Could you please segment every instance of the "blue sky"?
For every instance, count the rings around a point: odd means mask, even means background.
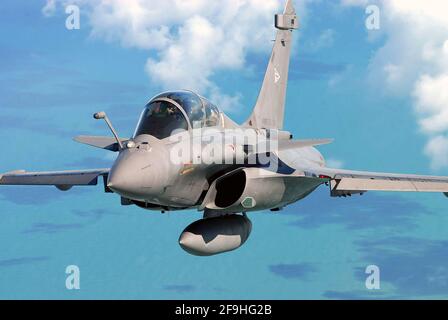
[[[177,244],[178,236],[187,225],[200,217],[200,212],[188,211],[164,215],[131,207],[121,207],[118,196],[104,193],[100,185],[95,188],[79,188],[63,194],[54,188],[0,187],[0,298],[114,298],[189,299],[240,298],[245,299],[448,298],[447,199],[439,194],[392,194],[372,193],[350,199],[330,199],[328,189],[320,189],[308,198],[276,214],[265,212],[252,214],[253,232],[245,246],[234,252],[205,259],[186,255]],[[131,136],[144,103],[171,83],[177,88],[191,83],[184,74],[194,79],[202,75],[206,81],[192,82],[200,92],[225,104],[230,116],[240,122],[245,120],[256,98],[269,55],[271,17],[282,2],[271,1],[256,14],[267,29],[268,38],[246,39],[244,43],[268,43],[258,50],[244,44],[243,63],[238,58],[214,64],[193,60],[184,71],[180,65],[178,77],[157,79],[162,63],[175,63],[166,56],[167,48],[181,48],[185,43],[181,36],[195,12],[179,15],[179,23],[170,21],[173,43],[158,47],[149,45],[125,31],[122,20],[104,30],[91,12],[99,2],[73,1],[81,7],[81,29],[69,31],[65,27],[66,16],[59,2],[48,17],[42,13],[45,1],[6,1],[0,3],[0,134],[4,143],[0,160],[0,173],[15,169],[50,170],[107,167],[113,162],[113,154],[74,143],[71,138],[79,134],[108,135],[106,127],[92,119],[93,112],[106,110],[122,136]],[[349,169],[448,175],[447,167],[433,159],[441,156],[427,152],[431,139],[444,135],[444,131],[432,132],[420,124],[431,109],[431,103],[418,88],[424,74],[439,80],[445,69],[442,64],[422,62],[420,70],[413,70],[413,82],[410,87],[403,81],[378,78],[377,70],[384,66],[405,69],[410,58],[386,55],[407,23],[398,4],[394,7],[378,2],[384,16],[382,30],[368,32],[365,27],[365,1],[309,1],[296,4],[303,10],[302,23],[293,52],[287,106],[286,128],[298,138],[336,138],[335,143],[319,149],[328,159]],[[381,267],[382,289],[374,292],[366,290],[364,269],[372,263]],[[72,264],[79,265],[81,272],[81,291],[68,291],[65,287],[65,267]],[[237,45],[241,43],[224,33],[222,41]],[[426,44],[416,38],[415,48],[403,48],[407,53]],[[218,14],[212,10],[203,13],[203,18],[211,19]],[[422,114],[422,100],[429,106]],[[435,49],[441,39],[434,35]],[[108,32],[113,32],[123,38],[111,37]]]

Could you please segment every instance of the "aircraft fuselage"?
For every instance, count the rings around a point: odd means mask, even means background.
[[[277,174],[291,174],[296,171],[302,173],[300,168],[313,167],[321,167],[325,165],[325,161],[319,151],[312,147],[298,148],[281,151],[262,153],[263,157],[252,158],[252,162],[247,157],[248,150],[243,149],[238,141],[256,141],[259,145],[273,143],[263,131],[247,128],[229,130],[215,127],[205,131],[201,129],[195,129],[176,134],[161,140],[149,135],[138,135],[120,153],[109,175],[108,187],[125,198],[140,203],[148,204],[147,209],[164,210],[172,210],[196,207],[201,205],[211,185],[215,179],[240,168],[257,168]],[[314,186],[304,186],[305,192],[315,190]],[[288,187],[286,183],[284,193],[288,193]]]

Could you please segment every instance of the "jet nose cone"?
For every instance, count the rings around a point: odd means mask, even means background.
[[[118,192],[128,190],[130,186],[132,186],[129,179],[126,179],[126,174],[124,173],[120,174],[114,173],[115,174],[110,174],[107,185],[107,187],[114,191]]]
[[[109,174],[107,185],[111,190],[125,198],[140,201],[149,201],[153,200],[162,194],[164,189],[167,184],[167,180],[169,175],[169,166],[166,160],[166,153],[163,146],[154,145],[151,147],[145,144],[138,148],[137,147],[121,151]]]
[[[127,151],[123,151],[119,156],[113,166],[109,175],[107,185],[111,190],[125,197],[132,197],[139,196],[141,192],[144,183],[148,186],[151,182],[151,175],[148,170],[144,170],[146,158],[136,152],[132,154]]]

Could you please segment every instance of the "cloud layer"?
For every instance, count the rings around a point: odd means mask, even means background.
[[[370,65],[370,77],[375,83],[380,85],[389,93],[399,96],[410,96],[414,101],[414,110],[418,119],[419,129],[429,138],[425,151],[426,155],[430,157],[433,169],[437,170],[448,166],[448,19],[446,19],[446,13],[448,9],[448,2],[441,0],[417,1],[395,0],[383,0],[381,14],[381,29],[387,38],[384,46],[375,53]],[[362,1],[343,1],[350,4],[362,4]]]
[[[218,72],[231,69],[241,69],[245,65],[247,56],[250,52],[265,51],[269,49],[274,34],[273,15],[282,10],[283,1],[271,0],[231,0],[217,1],[195,0],[171,0],[155,2],[151,0],[130,0],[126,1],[116,0],[74,0],[69,2],[77,4],[81,7],[81,13],[88,17],[92,36],[106,41],[117,42],[126,47],[130,47],[152,51],[145,68],[152,82],[162,89],[190,89],[206,95],[218,102],[223,109],[228,109],[238,104],[239,95],[225,95],[213,81],[213,76]],[[47,4],[43,10],[44,14],[49,15],[56,10],[55,0],[47,0]],[[66,2],[61,0],[57,3],[62,7]]]

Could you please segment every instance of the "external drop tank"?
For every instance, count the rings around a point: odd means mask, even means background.
[[[198,220],[187,227],[182,233],[179,239],[180,246],[187,252],[193,255],[200,256],[210,256],[234,250],[239,248],[247,241],[252,229],[252,222],[244,215],[232,214],[234,215],[223,216]]]

